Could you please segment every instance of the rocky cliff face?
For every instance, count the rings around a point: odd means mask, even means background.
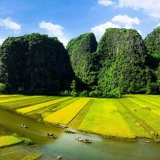
[[[95,37],[96,36],[92,33],[85,33],[87,34],[83,34],[78,37],[71,40],[68,44],[66,48],[70,57],[70,60],[71,64],[76,76],[84,83],[90,85],[94,84],[95,82],[95,73],[93,73],[94,69],[94,60],[95,62],[94,53],[97,48],[97,43]]]
[[[69,88],[73,74],[67,52],[63,46],[58,40],[58,39],[53,37],[49,37],[46,35],[42,35],[35,33],[34,34],[26,35],[19,37],[8,37],[3,44],[0,49],[0,55],[2,64],[1,65],[1,69],[0,78],[1,82],[5,83],[9,92],[16,92],[20,91],[30,93],[38,93],[40,94],[45,93],[49,93],[53,92],[54,93],[58,90]]]

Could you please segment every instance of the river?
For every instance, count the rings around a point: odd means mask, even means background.
[[[58,155],[60,155],[66,159],[71,160],[128,160],[160,160],[160,153],[159,155],[160,144],[153,142],[148,143],[143,139],[135,141],[126,141],[110,139],[105,139],[100,136],[92,134],[81,134],[83,133],[70,134],[63,132],[63,130],[59,128],[49,126],[35,121],[29,118],[7,110],[0,109],[0,123],[4,125],[14,132],[22,136],[30,138],[35,144],[35,147],[31,148],[32,152],[34,150],[39,152],[43,154],[43,155],[39,160],[47,159],[47,157],[51,157],[48,159],[54,159]],[[89,138],[94,143],[89,144],[83,143],[75,140],[76,137]],[[59,138],[55,139],[46,137],[45,134],[47,131],[55,134]],[[21,123],[27,124],[28,128],[22,128]],[[12,146],[16,148],[19,147],[25,147],[23,146]],[[0,153],[4,149],[0,149]]]

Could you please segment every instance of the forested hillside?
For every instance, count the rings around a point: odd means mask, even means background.
[[[150,89],[150,93],[155,93],[155,94],[160,92],[160,26],[156,28],[149,34],[148,34],[144,40],[145,46],[146,46],[147,60],[147,64],[149,67],[152,73],[152,79],[149,85]]]
[[[71,39],[65,49],[62,43],[55,37],[50,37],[36,33],[19,37],[10,37],[6,39],[0,48],[0,92],[11,93],[40,94],[50,94],[73,95],[101,97],[121,97],[122,94],[131,93],[139,93],[156,94],[160,93],[160,27],[157,27],[152,33],[148,34],[146,38],[143,40],[139,33],[133,29],[125,29],[111,28],[107,29],[97,45],[97,43],[94,33],[89,33],[83,34],[78,37]]]
[[[45,35],[41,35],[37,33],[33,33],[33,34],[21,36],[22,37],[10,37],[4,41],[0,49],[1,65],[0,82],[6,84],[6,91],[10,93],[18,93],[16,92],[35,94],[51,94],[49,93],[55,94],[57,91],[67,89],[70,87],[71,80],[73,79],[73,74],[69,60],[69,56],[68,56],[67,52],[60,41],[56,38],[52,37],[52,38]]]
[[[144,43],[141,37],[137,31],[133,29],[127,29],[109,28],[111,29],[107,29],[105,33],[101,39],[98,45],[97,53],[100,57],[99,62],[100,64],[98,80],[98,87],[100,91],[103,96],[125,93],[145,93],[146,91],[146,87],[147,83],[150,79],[150,76],[148,72],[147,66],[145,66],[145,60],[146,56]]]
[[[89,85],[90,86],[95,84],[96,76],[94,72],[94,67],[95,60],[94,56],[97,48],[97,42],[94,34],[92,33],[88,33],[84,34],[79,36],[80,37],[75,38],[70,41],[69,42],[66,48],[68,52],[70,59],[71,64],[76,76],[85,84]],[[82,89],[82,87],[79,88]],[[82,85],[85,86],[87,85]]]

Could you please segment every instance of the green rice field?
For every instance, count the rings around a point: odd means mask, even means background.
[[[156,95],[127,95],[120,99],[102,98],[92,98],[70,97],[42,96],[36,96],[14,95],[0,95],[0,107],[6,109],[11,110],[23,115],[28,116],[42,122],[49,123],[54,125],[61,124],[67,125],[72,128],[80,131],[94,133],[102,135],[108,137],[112,137],[133,139],[138,138],[148,138],[159,139],[160,131],[160,96]]]

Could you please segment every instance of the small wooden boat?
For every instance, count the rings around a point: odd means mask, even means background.
[[[65,130],[64,131],[64,132],[69,133],[75,134],[77,132],[67,129]]]
[[[79,138],[75,138],[76,140],[81,142],[88,143],[93,143],[88,139],[84,139],[77,137]]]
[[[83,142],[86,143],[93,143],[88,139],[84,139]]]
[[[29,128],[24,124],[22,123],[21,127],[22,126],[24,128]]]
[[[78,141],[83,142],[83,140],[82,139],[78,137],[79,138],[74,138]]]
[[[59,124],[58,125],[59,127],[64,129],[67,128],[69,127],[67,125]]]
[[[56,139],[58,137],[52,134],[54,133],[51,133],[47,132],[46,135],[48,137]]]

